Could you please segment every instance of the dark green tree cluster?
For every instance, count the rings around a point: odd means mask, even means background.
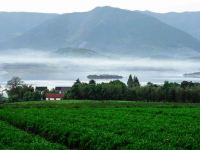
[[[126,85],[122,82],[118,80],[114,81],[109,82],[111,83],[107,83],[95,84],[97,83],[93,80],[90,81],[89,84],[85,83],[81,83],[78,79],[78,83],[77,80],[74,85],[72,87],[70,91],[69,91],[65,94],[65,98],[74,99],[84,99],[101,100],[112,100],[117,99],[115,100],[120,100],[124,99],[125,95],[124,96],[126,89]]]
[[[23,81],[18,77],[13,77],[12,79],[7,82],[7,88],[8,100],[12,102],[23,101],[30,101],[41,100],[42,96],[43,95],[39,92],[33,90],[35,89],[31,86],[29,86],[23,83]]]
[[[200,83],[196,83],[185,81],[184,80],[181,84],[175,83],[171,83],[166,81],[163,85],[159,85],[149,82],[144,86],[140,86],[139,80],[136,76],[132,77],[130,74],[128,81],[127,80],[127,85],[122,82],[118,80],[112,81],[108,83],[102,83],[98,84],[93,80],[91,80],[88,84],[86,83],[81,83],[80,80],[77,80],[70,90],[65,94],[65,98],[68,99],[79,99],[104,100],[132,100],[137,101],[166,102],[191,102],[195,103],[200,102]]]
[[[133,75],[130,75],[127,82],[128,88],[139,87],[140,85],[140,84],[138,79],[135,75],[133,79],[132,76]]]

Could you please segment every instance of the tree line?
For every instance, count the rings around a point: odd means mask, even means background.
[[[200,103],[200,83],[196,83],[185,81],[178,83],[174,83],[166,81],[162,85],[154,84],[150,82],[143,86],[141,86],[139,81],[137,77],[130,75],[126,84],[118,80],[112,81],[108,83],[96,83],[95,80],[90,80],[89,83],[83,83],[78,78],[69,91],[65,92],[65,96],[64,99],[97,100],[123,100],[138,101],[161,102],[183,102]],[[14,77],[8,81],[6,86],[6,90],[8,97],[8,101],[12,102],[23,101],[28,101],[45,100],[47,93],[53,93],[57,92],[53,89],[51,91],[47,90],[43,91],[36,91],[32,86],[24,84],[24,82],[18,77]],[[5,100],[1,92],[0,94],[0,101]]]
[[[160,102],[187,102],[196,103],[200,102],[200,83],[196,83],[185,81],[181,82],[180,84],[176,83],[171,83],[167,81],[163,82],[165,83],[161,85],[154,84],[150,82],[148,82],[145,86],[141,86],[139,81],[137,77],[136,76],[132,77],[132,75],[130,75],[126,84],[118,80],[112,81],[108,83],[104,83],[96,84],[97,83],[93,80],[89,80],[91,81],[88,83],[83,83],[79,81],[81,80],[76,80],[76,81],[72,87],[65,95],[65,99],[80,99],[85,100],[83,99],[94,100],[128,100],[139,101]]]

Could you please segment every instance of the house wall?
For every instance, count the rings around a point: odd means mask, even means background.
[[[46,98],[46,100],[61,100],[61,98]]]

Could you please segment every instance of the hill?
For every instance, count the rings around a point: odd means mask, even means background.
[[[186,33],[174,27],[170,26],[151,16],[137,11],[131,11],[108,7],[99,7],[89,12],[79,13],[64,14],[45,22],[17,37],[4,43],[0,43],[0,48],[3,49],[13,48],[11,49],[22,48],[42,49],[51,50],[63,47],[73,47],[78,48],[91,49],[104,54],[106,53],[111,54],[130,56],[140,55],[144,56],[157,55],[177,55],[181,55],[185,54],[187,57],[191,52],[191,55],[196,55],[195,52],[199,52],[200,48],[200,43],[197,39]]]
[[[191,12],[177,13],[173,12],[167,13],[161,13],[145,12],[148,14],[154,17],[155,17],[163,22],[175,27],[184,31],[190,34],[196,38],[200,40],[200,12]]]
[[[53,18],[58,15],[56,14],[52,14],[38,13],[34,13],[16,12],[0,12],[0,41],[5,41],[10,39],[21,35],[31,29],[48,20]]]
[[[104,57],[104,56],[92,50],[81,48],[74,48],[68,47],[66,48],[61,48],[54,52],[54,54],[58,55],[57,56],[71,57],[75,58],[73,57],[84,57],[88,58],[97,57]]]

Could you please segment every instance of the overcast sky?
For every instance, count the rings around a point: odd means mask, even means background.
[[[122,8],[132,10],[148,10],[156,12],[168,12],[172,11],[176,12],[189,11],[200,11],[200,0],[0,0],[0,11],[15,11],[36,12],[57,13],[78,12],[87,11],[92,9],[98,6],[110,6]]]

